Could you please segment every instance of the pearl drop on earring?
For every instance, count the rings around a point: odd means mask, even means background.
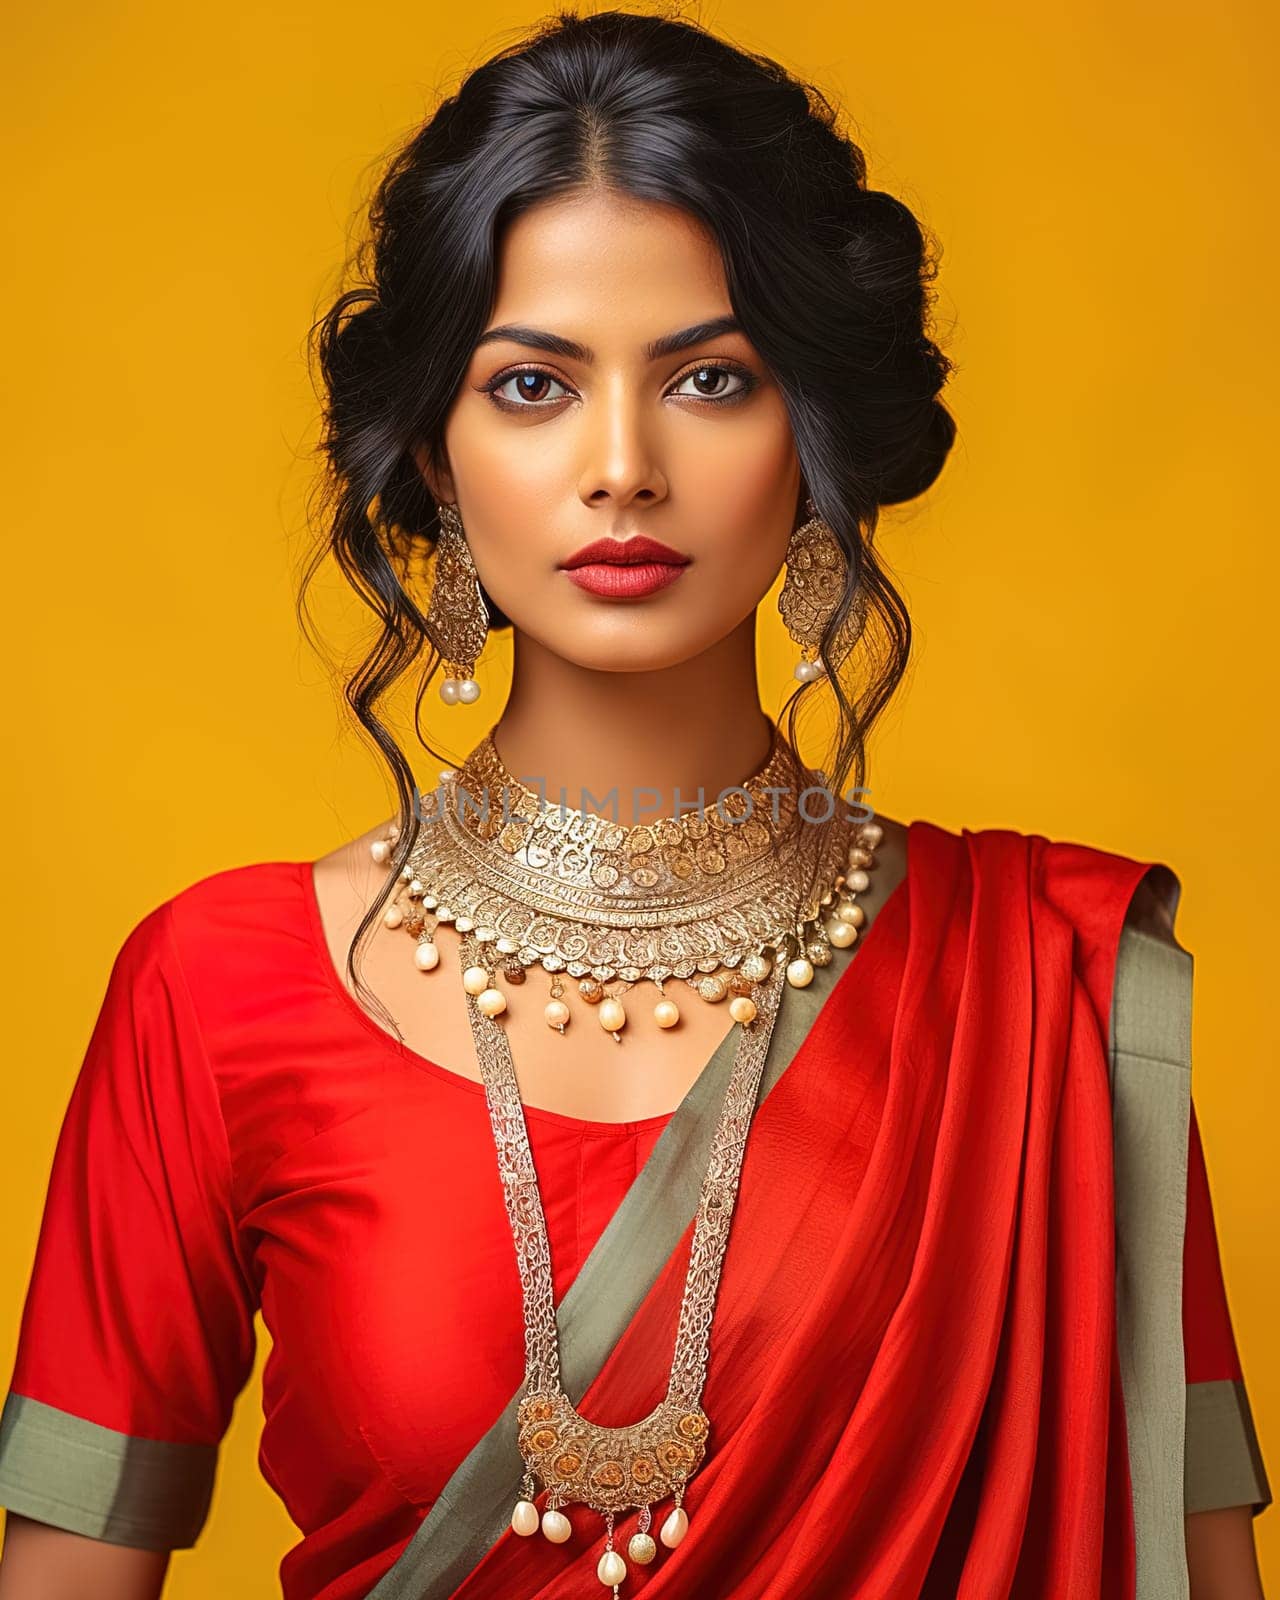
[[[809,683],[826,676],[826,667],[817,654],[817,646],[810,644],[805,646],[802,659],[794,666],[793,677],[801,683]]]
[[[447,705],[466,704],[474,704],[481,696],[481,687],[477,680],[470,676],[462,678],[450,674],[443,679],[439,688],[440,699]]]

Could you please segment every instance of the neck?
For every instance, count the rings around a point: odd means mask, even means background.
[[[599,811],[625,825],[675,814],[677,799],[686,810],[702,790],[705,805],[756,771],[768,757],[772,727],[760,704],[756,680],[754,615],[749,617],[730,635],[693,660],[667,668],[634,672],[585,670],[525,635],[515,635],[513,684],[509,700],[493,732],[493,743],[504,765],[514,776],[545,793],[549,805],[563,802],[571,808]]]

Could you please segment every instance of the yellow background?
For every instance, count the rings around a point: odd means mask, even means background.
[[[914,666],[873,749],[872,803],[893,817],[1041,832],[1171,864],[1184,885],[1178,932],[1197,957],[1193,1073],[1237,1334],[1269,1470],[1280,1485],[1280,1372],[1274,1362],[1280,1244],[1274,1193],[1277,1078],[1276,541],[1270,454],[1274,384],[1273,25],[1261,3],[912,4],[782,8],[725,0],[700,20],[815,80],[839,102],[868,153],[873,184],[899,192],[942,238],[941,335],[960,368],[950,392],[962,439],[940,486],[884,521],[881,539],[918,628]],[[8,18],[5,374],[8,916],[4,919],[7,1041],[0,1182],[0,1365],[8,1370],[54,1139],[116,948],[140,916],[190,881],[236,863],[316,856],[390,812],[390,792],[376,760],[344,725],[325,669],[300,642],[292,609],[316,412],[302,357],[306,327],[332,291],[352,215],[381,157],[463,70],[542,13],[524,5],[199,6],[18,7]],[[257,1378],[226,1437],[213,1513],[197,1550],[175,1555],[167,1594],[269,1600],[294,1530],[256,1473]],[[432,711],[432,727],[459,757],[499,711],[506,678],[497,650],[475,711]],[[764,704],[777,710],[793,657],[772,615],[762,626]],[[331,583],[321,608],[349,648],[360,620]],[[1280,1513],[1255,1523],[1272,1584],[1280,1585]]]

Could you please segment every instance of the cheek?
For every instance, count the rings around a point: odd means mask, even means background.
[[[460,412],[445,437],[459,499],[466,507],[465,530],[480,577],[496,602],[511,614],[507,601],[516,601],[534,573],[546,580],[557,554],[550,531],[564,525],[566,466],[544,442],[540,450],[535,442],[544,429],[504,426],[482,416]]]
[[[774,414],[762,409],[747,427],[722,430],[687,460],[680,481],[686,485],[684,500],[691,510],[693,546],[734,591],[753,587],[763,592],[781,567],[794,521],[801,472],[789,425],[780,401]]]

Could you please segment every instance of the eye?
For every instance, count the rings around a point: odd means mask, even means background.
[[[755,375],[743,368],[728,364],[704,362],[678,380],[680,386],[692,381],[699,386],[689,397],[715,404],[733,403],[743,399],[758,385]],[[722,378],[737,379],[738,387],[708,392],[706,385],[717,382]],[[681,393],[679,386],[673,393]]]
[[[523,409],[527,410],[547,408],[550,402],[541,391],[545,384],[563,385],[549,373],[537,368],[527,367],[502,373],[481,386],[496,404],[508,410]],[[516,385],[515,395],[506,395],[501,392],[512,384]],[[551,401],[559,401],[563,396],[550,396]]]

